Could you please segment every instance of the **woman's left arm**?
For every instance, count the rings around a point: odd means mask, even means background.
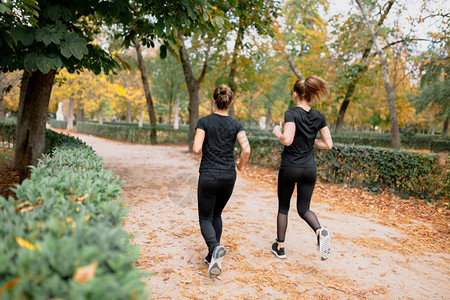
[[[273,134],[280,140],[280,142],[286,146],[290,146],[292,143],[294,139],[295,133],[295,123],[293,122],[286,122],[284,128],[284,133],[282,133],[282,124],[280,121],[280,125],[276,125],[273,130]]]
[[[194,139],[193,148],[193,152],[198,155],[202,153],[202,147],[205,136],[205,131],[202,129],[198,128],[197,127],[196,132]]]

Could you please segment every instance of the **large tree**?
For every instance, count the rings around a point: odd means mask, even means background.
[[[92,42],[101,25],[115,21],[126,22],[130,17],[127,0],[103,1],[94,1],[88,0],[65,2],[54,0],[42,0],[34,1],[25,0],[8,2],[3,6],[0,22],[1,35],[0,44],[1,67],[3,71],[25,70],[21,85],[21,95],[18,114],[16,134],[15,167],[18,171],[21,181],[29,175],[28,165],[36,165],[38,159],[44,150],[45,142],[45,127],[50,96],[56,74],[59,69],[65,68],[70,72],[85,69],[89,69],[97,73],[110,71],[118,66],[117,62],[113,60],[110,54]],[[16,7],[23,8],[22,13],[17,13]]]
[[[254,34],[255,31],[261,36],[272,34],[272,24],[274,20],[278,15],[278,1],[270,0],[251,0],[247,1],[231,1],[221,2],[225,6],[222,8],[226,13],[233,27],[236,37],[231,55],[230,70],[228,76],[228,86],[236,93],[238,89],[238,85],[236,83],[237,64],[240,53],[245,46],[244,39],[246,34]],[[235,99],[229,110],[229,115],[234,118],[235,116],[235,109],[234,109],[237,98],[235,96]],[[229,35],[227,31],[227,36]]]
[[[380,60],[381,69],[383,77],[385,89],[386,89],[388,105],[390,113],[391,129],[391,142],[393,148],[400,148],[401,146],[399,125],[395,103],[395,92],[390,80],[389,73],[389,66],[387,60],[385,51],[382,46],[380,41],[380,37],[376,30],[374,25],[371,20],[369,16],[370,11],[374,5],[370,5],[369,11],[364,5],[361,0],[355,0],[359,8],[364,19],[364,21],[370,32],[371,37],[378,56]]]
[[[337,118],[334,132],[337,134],[341,134],[345,115],[348,108],[356,87],[362,76],[367,71],[369,64],[368,60],[373,46],[372,38],[368,41],[358,36],[357,40],[364,41],[362,55],[358,62],[349,66],[344,76],[350,80],[347,84],[345,91],[344,99],[339,109],[338,118]],[[348,52],[354,53],[355,44],[348,41],[349,34],[348,30],[353,29],[360,33],[358,26],[354,26],[359,21],[355,20],[354,21],[353,16],[350,18],[351,22],[345,22],[340,29],[343,30],[342,39],[338,39],[337,44],[339,48],[338,51],[341,53],[342,48],[347,48],[351,45],[352,49]],[[395,1],[396,0],[390,0],[381,8],[380,17],[376,26],[380,28],[390,11]],[[354,59],[352,56],[350,59]],[[347,54],[343,54],[348,56]]]
[[[421,67],[421,73],[423,73],[420,83],[420,93],[415,97],[412,100],[419,112],[433,106],[437,107],[438,111],[435,117],[437,121],[443,122],[443,129],[441,135],[443,137],[447,136],[450,116],[450,69],[448,53],[448,45],[447,45],[441,49],[430,46],[429,50],[420,56],[420,61],[424,63]]]
[[[199,92],[200,86],[206,74],[209,59],[212,40],[207,38],[206,43],[206,48],[204,54],[203,62],[200,74],[197,77],[194,73],[189,52],[186,48],[184,36],[180,32],[179,37],[179,54],[184,73],[185,78],[190,99],[188,107],[189,113],[189,132],[188,141],[189,151],[192,152],[193,140],[194,142],[195,129],[199,116]]]

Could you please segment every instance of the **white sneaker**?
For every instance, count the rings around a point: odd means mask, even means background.
[[[227,251],[226,251],[225,247],[221,246],[217,246],[214,250],[212,256],[211,261],[209,265],[208,271],[210,278],[216,278],[221,272],[221,262]]]
[[[319,247],[319,251],[320,259],[323,261],[327,259],[330,253],[331,249],[330,241],[330,237],[328,229],[324,228],[320,229],[319,230],[318,239]]]

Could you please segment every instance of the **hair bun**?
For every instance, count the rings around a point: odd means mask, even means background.
[[[228,92],[224,89],[223,88],[220,92],[220,95],[226,95],[227,93]]]

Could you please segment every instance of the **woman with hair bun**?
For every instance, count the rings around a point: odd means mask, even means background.
[[[316,181],[317,175],[314,153],[314,146],[323,149],[331,149],[333,144],[330,132],[323,114],[317,110],[313,109],[310,105],[313,100],[320,100],[320,96],[327,96],[329,92],[327,82],[318,76],[310,76],[303,80],[296,80],[293,89],[293,98],[297,106],[287,110],[284,117],[284,132],[282,132],[282,123],[274,127],[273,133],[285,147],[282,154],[282,159],[278,177],[278,194],[277,239],[272,245],[271,250],[278,258],[286,258],[284,247],[285,237],[287,227],[290,202],[296,183],[297,185],[297,210],[300,216],[316,233],[320,259],[326,260],[330,252],[330,241],[329,232],[326,228],[322,228],[316,215],[309,208]],[[316,139],[317,132],[320,132],[321,139]]]
[[[196,129],[193,147],[194,154],[202,154],[198,184],[198,201],[199,221],[202,235],[208,248],[208,254],[204,260],[209,266],[208,271],[210,278],[216,278],[221,272],[221,262],[226,253],[226,248],[220,245],[222,230],[222,221],[221,214],[232,194],[236,178],[236,168],[243,172],[250,153],[250,146],[243,125],[238,121],[228,116],[228,109],[233,102],[234,92],[227,86],[222,84],[214,90],[213,96],[214,106],[214,113],[199,119]],[[235,163],[234,150],[236,138],[239,142],[242,149],[239,163]]]

